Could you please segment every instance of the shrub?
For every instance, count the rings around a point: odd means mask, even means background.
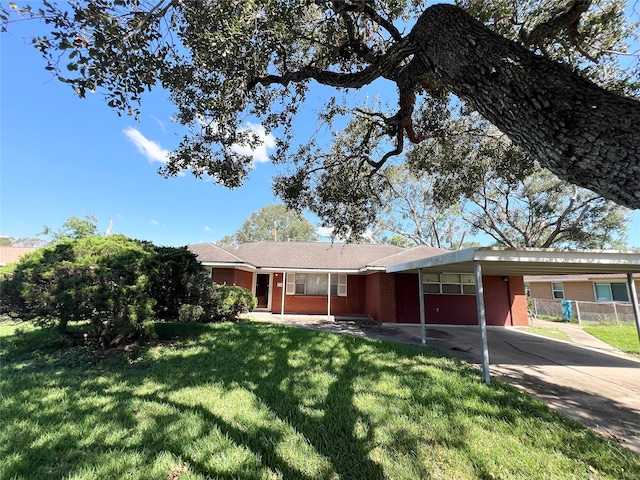
[[[46,326],[56,326],[61,333],[68,333],[67,326],[72,320],[89,323],[89,335],[101,338],[106,345],[116,338],[121,340],[130,336],[149,336],[153,334],[149,321],[152,317],[154,301],[149,292],[149,278],[144,267],[155,252],[152,244],[127,238],[119,234],[106,237],[95,236],[78,239],[68,239],[36,251],[22,258],[2,281],[2,289],[10,293],[6,302],[2,299],[3,309],[9,309],[22,318]]]
[[[175,319],[179,317],[182,305],[199,305],[209,310],[214,288],[210,278],[206,274],[206,269],[201,265],[196,256],[185,247],[178,248],[170,247],[155,247],[155,254],[148,266],[149,270],[151,295],[155,302],[154,311],[157,318],[162,319]]]
[[[235,320],[241,314],[250,312],[254,310],[257,304],[257,300],[250,291],[242,287],[222,285],[216,287],[213,303],[213,309],[212,313],[215,320],[221,321],[228,320]]]
[[[200,305],[184,304],[179,307],[178,320],[181,322],[205,322],[207,318],[205,308]]]

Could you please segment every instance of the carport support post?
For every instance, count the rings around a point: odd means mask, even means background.
[[[638,336],[640,341],[640,309],[638,303],[638,297],[632,273],[627,273],[627,278],[630,292],[631,296],[631,301],[633,308],[634,315]]]
[[[488,342],[487,341],[486,322],[483,285],[481,265],[479,261],[475,259],[474,264],[474,268],[476,287],[476,297],[478,321],[480,330],[482,362],[482,372],[483,380],[489,387],[491,383],[489,367]]]
[[[422,269],[418,267],[419,299],[420,328],[421,334],[421,341],[423,345],[426,345],[426,336],[425,319],[424,296],[424,290],[422,276]]]

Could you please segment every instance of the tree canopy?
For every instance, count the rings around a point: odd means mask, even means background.
[[[312,242],[318,240],[315,228],[309,220],[300,214],[282,204],[272,204],[266,206],[250,215],[235,234],[222,238],[217,244],[226,245],[262,241],[308,241]]]
[[[618,54],[629,54],[629,41],[637,26],[626,18],[622,0],[569,0],[560,5],[544,0],[503,1],[458,0],[455,5],[413,0],[253,0],[249,1],[157,0],[79,0],[61,8],[45,0],[42,8],[16,7],[18,13],[44,19],[50,33],[33,40],[48,62],[47,67],[83,97],[89,91],[102,90],[110,107],[136,116],[143,93],[157,85],[167,89],[177,109],[175,119],[189,129],[162,172],[172,176],[185,169],[200,177],[206,174],[227,187],[239,186],[251,169],[251,157],[242,154],[237,145],[255,146],[260,139],[247,123],[257,121],[279,136],[274,161],[294,160],[296,168],[276,181],[276,192],[291,205],[310,208],[328,223],[342,222],[337,234],[362,231],[370,217],[357,213],[376,189],[375,175],[410,145],[447,138],[446,112],[461,101],[467,112],[476,111],[547,168],[560,177],[628,207],[640,208],[640,103],[636,98],[638,87],[637,62],[620,62]],[[305,106],[306,95],[314,82],[335,89],[317,118],[331,127],[350,118],[360,120],[351,142],[324,147],[313,138],[299,146],[295,140],[296,116]],[[389,107],[377,108],[345,102],[339,93],[360,88],[378,81],[393,82],[398,94]],[[9,27],[13,17],[4,11],[4,29]],[[321,187],[312,203],[309,191]]]
[[[50,227],[45,225],[43,231],[39,235],[49,236],[54,243],[67,239],[79,239],[91,236],[97,235],[98,231],[98,218],[92,214],[87,214],[84,218],[80,218],[74,215],[64,222],[59,230],[55,230]]]

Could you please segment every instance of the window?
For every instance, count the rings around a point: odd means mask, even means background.
[[[439,294],[465,294],[474,295],[476,292],[475,278],[473,274],[450,274],[424,273],[422,278],[423,282],[423,287],[424,293]]]
[[[629,302],[629,297],[626,283],[594,283],[596,301],[601,302]]]
[[[553,283],[552,284],[552,290],[553,298],[556,299],[565,299],[564,295],[563,284],[560,282],[555,282]]]
[[[328,293],[328,274],[302,273],[291,273],[287,275],[286,295],[318,295],[326,296]],[[332,296],[347,296],[347,274],[332,274],[331,279],[330,292]]]
[[[529,298],[531,298],[531,288],[529,283],[525,283],[524,285],[526,297]]]

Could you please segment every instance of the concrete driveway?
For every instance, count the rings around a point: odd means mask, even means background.
[[[497,377],[538,398],[554,409],[582,422],[602,434],[640,453],[640,361],[624,354],[595,339],[577,327],[566,326],[580,330],[569,332],[576,343],[568,343],[530,334],[514,328],[487,327],[491,376]],[[376,324],[351,320],[337,321],[320,316],[279,316],[267,314],[251,314],[257,319],[364,337],[420,344],[420,326],[403,324]],[[480,367],[480,337],[478,327],[438,326],[428,325],[427,330],[427,344]]]

